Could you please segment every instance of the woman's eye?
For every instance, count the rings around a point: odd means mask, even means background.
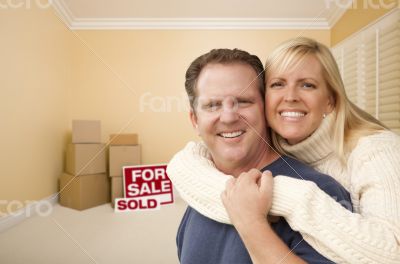
[[[302,87],[303,86],[305,88],[313,88],[313,89],[317,87],[313,84],[311,83],[303,83]]]
[[[271,83],[270,86],[272,88],[279,88],[283,86],[283,83],[281,82],[273,82],[275,83]]]

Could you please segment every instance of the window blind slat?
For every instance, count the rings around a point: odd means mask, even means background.
[[[394,96],[391,96],[383,97],[382,96],[381,101],[385,102],[385,104],[395,104],[399,102],[400,100],[400,96],[398,95]],[[399,106],[400,108],[400,103]]]
[[[387,85],[386,87],[382,87],[380,91],[380,97],[384,98],[387,97],[391,96],[395,96],[399,95],[399,90],[398,83],[394,81],[393,80],[393,84],[391,86]]]
[[[385,100],[385,104],[383,105],[381,105],[381,111],[384,113],[392,113],[396,114],[396,112],[400,111],[400,105],[396,102],[390,103]]]

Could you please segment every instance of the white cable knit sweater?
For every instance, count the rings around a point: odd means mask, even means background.
[[[284,148],[294,156],[324,173],[332,176],[350,192],[355,212],[351,213],[317,187],[314,183],[279,175],[274,178],[273,202],[270,214],[283,216],[294,230],[300,231],[307,242],[323,255],[337,263],[371,263],[400,264],[400,137],[388,131],[361,138],[349,156],[347,166],[343,166],[333,153],[330,143],[329,131],[333,119],[329,115],[314,134],[300,143],[292,146],[282,143]],[[231,177],[218,171],[212,162],[205,146],[201,143],[189,142],[186,147],[175,155],[168,166],[167,172],[181,196],[188,204],[204,215],[219,222],[230,223],[229,218],[220,198],[220,194],[225,188],[225,181]]]

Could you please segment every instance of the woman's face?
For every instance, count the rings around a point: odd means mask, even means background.
[[[269,126],[274,130],[291,144],[296,144],[308,137],[318,128],[324,118],[324,114],[330,113],[333,109],[334,105],[333,98],[330,93],[322,73],[322,67],[318,60],[311,54],[302,61],[298,67],[289,70],[285,72],[279,73],[272,71],[267,74],[266,101],[266,114]]]

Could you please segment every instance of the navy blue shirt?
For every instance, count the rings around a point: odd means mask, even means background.
[[[178,230],[177,237],[178,257],[181,264],[241,264],[252,263],[251,259],[239,235],[233,226],[217,222],[202,215],[192,208],[188,207],[184,215]],[[307,180],[315,182],[319,187],[329,195],[348,207],[352,207],[349,193],[336,181],[331,177],[320,173],[307,165],[289,157],[283,156],[261,170],[271,170],[273,175],[283,175],[295,178]],[[299,232],[292,230],[284,218],[281,217],[279,221],[271,225],[275,232],[290,249],[298,256],[308,263],[334,263],[320,254],[315,250],[304,240]]]

